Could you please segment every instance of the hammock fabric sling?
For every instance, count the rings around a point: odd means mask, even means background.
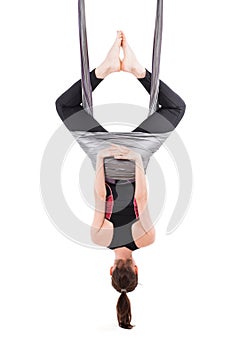
[[[112,143],[125,146],[141,154],[145,173],[150,158],[159,148],[171,133],[171,131],[162,133],[138,132],[103,132],[97,131],[93,132],[89,131],[71,131],[73,136],[91,160],[94,170],[96,170],[96,160],[97,154],[101,149],[106,148]],[[92,88],[90,79],[89,66],[88,46],[87,39],[85,11],[85,4],[84,0],[78,0],[79,33],[81,62],[82,92],[82,106],[93,117],[92,92]],[[151,85],[148,117],[158,110],[159,71],[160,65],[162,35],[163,13],[163,0],[157,0],[157,6],[155,24],[153,48],[152,61],[152,66]],[[110,179],[121,180],[135,180],[135,163],[130,160],[120,160],[112,157],[104,159],[105,176]]]

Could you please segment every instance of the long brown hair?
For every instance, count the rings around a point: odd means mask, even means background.
[[[121,259],[116,261],[116,267],[112,273],[112,285],[117,291],[121,293],[116,306],[118,323],[121,328],[130,329],[134,327],[131,323],[131,317],[132,319],[131,310],[131,306],[130,301],[126,293],[133,291],[136,287],[138,283],[138,274],[133,271],[132,266],[132,260],[128,259],[125,261]],[[121,292],[122,288],[124,291]]]

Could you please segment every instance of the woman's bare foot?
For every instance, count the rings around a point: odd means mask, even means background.
[[[124,33],[122,31],[122,37],[123,35],[122,42],[122,46],[124,54],[124,58],[122,61],[121,65],[121,69],[126,72],[128,72],[134,74],[137,78],[141,78],[145,77],[146,73],[146,71],[144,67],[138,62],[136,57],[133,51],[129,45],[127,41]]]
[[[121,45],[122,43],[122,31],[117,31],[117,36],[114,43],[112,47],[109,51],[104,61],[100,66],[95,69],[95,73],[97,77],[98,78],[104,78],[109,74],[115,72],[119,72],[121,69],[121,62],[119,57]]]

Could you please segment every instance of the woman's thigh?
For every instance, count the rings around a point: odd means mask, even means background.
[[[101,132],[108,132],[94,117],[89,114],[84,110],[80,110],[63,120],[64,123],[70,131],[82,131]]]
[[[160,114],[156,112],[146,118],[139,126],[135,128],[132,132],[136,132],[155,133],[163,133],[174,130],[175,126],[170,120]]]

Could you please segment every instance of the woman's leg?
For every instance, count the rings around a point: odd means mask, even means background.
[[[159,86],[158,101],[159,107],[157,111],[145,119],[136,129],[132,130],[134,132],[139,131],[151,133],[161,133],[173,130],[178,124],[184,115],[186,106],[185,103],[178,94],[177,94],[167,85],[161,80],[159,80]],[[151,73],[140,64],[137,59],[133,51],[129,45],[123,32],[122,46],[124,53],[124,59],[122,62],[122,70],[132,73],[141,83],[150,95],[151,83]]]
[[[159,80],[159,84],[158,101],[159,107],[157,111],[153,113],[149,116],[135,129],[132,131],[142,131],[150,133],[161,133],[171,131],[175,129],[181,120],[185,112],[186,107],[185,103],[182,98],[160,79]],[[150,93],[151,81],[151,74],[146,68],[146,74],[144,78],[140,78],[138,79],[142,84],[146,90]]]
[[[66,91],[56,100],[56,109],[61,119],[70,131],[102,131],[107,132],[107,130],[94,118],[84,110],[81,104],[82,102],[82,88],[81,79],[74,84]],[[121,31],[117,31],[117,36],[113,45],[109,51],[105,59],[101,65],[94,69],[90,73],[90,78],[91,82],[92,90],[93,91],[107,75],[113,72],[120,71],[121,68],[119,56],[120,46],[121,48],[122,35]]]
[[[104,131],[108,131],[102,127],[95,118],[94,118],[84,110],[81,104],[82,102],[82,92],[81,79],[75,83],[59,97],[56,101],[56,109],[58,114],[65,125],[70,131]],[[92,91],[98,86],[103,79],[97,77],[96,73],[94,68],[90,73],[90,77],[91,81]]]

